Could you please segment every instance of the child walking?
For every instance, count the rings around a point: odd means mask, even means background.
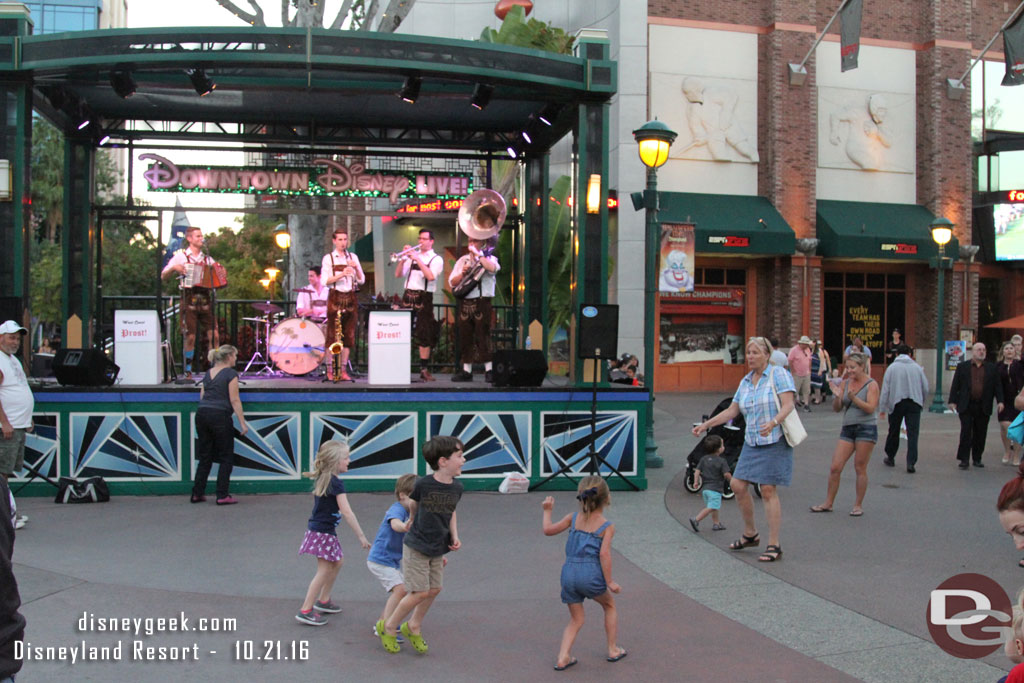
[[[321,626],[328,623],[324,613],[341,613],[341,607],[331,601],[330,594],[343,561],[343,553],[336,534],[336,528],[342,515],[355,533],[363,549],[369,550],[370,546],[347,499],[343,482],[337,475],[347,471],[350,459],[348,446],[338,441],[329,441],[321,445],[314,462],[313,472],[304,473],[305,477],[313,478],[314,506],[299,554],[309,554],[317,557],[317,571],[309,586],[306,596],[299,613],[294,617],[300,622],[314,626]]]
[[[395,485],[395,493],[397,500],[388,508],[378,530],[367,559],[367,567],[374,576],[379,579],[384,589],[389,595],[380,617],[374,628],[374,636],[380,636],[384,631],[384,625],[406,593],[401,566],[404,538],[412,523],[409,510],[411,505],[410,495],[413,491],[416,478],[415,474],[405,474],[398,478]]]
[[[380,637],[383,648],[392,654],[400,651],[397,638],[401,618],[412,611],[410,619],[400,626],[401,633],[420,655],[429,650],[421,632],[422,623],[427,612],[441,590],[445,553],[462,548],[457,525],[456,508],[463,491],[462,483],[456,480],[465,462],[462,442],[451,436],[436,436],[424,445],[424,458],[434,472],[417,480],[410,495],[410,512],[413,522],[404,540],[402,561],[407,594],[400,600],[386,620]]]
[[[724,450],[723,440],[718,435],[708,435],[703,442],[705,454],[700,461],[695,471],[694,485],[703,485],[701,489],[703,500],[705,506],[695,518],[690,518],[689,523],[695,532],[699,532],[699,524],[709,513],[712,517],[713,525],[712,529],[716,531],[727,529],[724,525],[720,523],[719,515],[724,489],[725,482],[731,479],[731,473],[727,462],[721,457]]]
[[[561,600],[569,608],[570,620],[563,633],[559,653],[554,667],[555,671],[562,671],[576,664],[578,660],[571,655],[571,649],[584,620],[583,600],[589,597],[601,605],[604,610],[608,662],[616,662],[627,656],[627,651],[617,645],[617,611],[612,593],[619,593],[621,588],[612,578],[611,549],[615,528],[604,516],[603,511],[610,503],[610,494],[606,482],[599,476],[587,476],[580,481],[578,488],[579,511],[567,515],[555,524],[551,521],[554,499],[550,495],[542,501],[543,515],[543,533],[550,537],[569,529],[569,536],[566,543],[566,560],[561,573]]]

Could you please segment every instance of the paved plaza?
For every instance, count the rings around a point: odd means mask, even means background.
[[[666,467],[648,471],[649,489],[640,493],[614,492],[608,517],[616,523],[614,575],[619,584],[620,642],[630,654],[618,663],[606,663],[601,608],[587,604],[587,621],[573,651],[580,663],[564,674],[551,671],[567,612],[557,596],[565,536],[546,538],[540,531],[542,491],[521,495],[468,492],[458,507],[463,549],[450,556],[444,590],[423,625],[430,652],[420,657],[407,647],[397,655],[386,654],[370,631],[385,599],[348,527],[342,523],[338,533],[347,556],[332,597],[345,608],[322,629],[300,625],[293,618],[315,569],[313,559],[296,555],[310,507],[309,495],[242,496],[240,506],[189,505],[185,496],[115,497],[107,504],[62,507],[48,498],[21,498],[31,522],[16,538],[14,561],[28,623],[26,638],[33,647],[120,647],[121,662],[26,662],[18,683],[59,680],[148,681],[178,680],[529,681],[588,676],[606,680],[923,681],[994,682],[1011,665],[999,652],[979,661],[960,660],[943,653],[929,638],[924,617],[930,591],[951,575],[973,571],[993,578],[1012,596],[1024,582],[1024,571],[994,512],[995,495],[1013,470],[1001,466],[997,425],[991,424],[985,469],[957,470],[954,454],[959,422],[954,415],[924,415],[918,473],[907,474],[902,450],[893,469],[883,466],[880,445],[873,455],[864,517],[848,517],[853,497],[852,461],[844,477],[833,515],[811,515],[806,508],[821,501],[841,417],[824,410],[802,415],[811,437],[797,449],[793,487],[782,490],[784,558],[776,564],[757,563],[753,550],[735,553],[725,548],[743,529],[734,501],[722,505],[726,531],[693,533],[685,520],[701,508],[700,496],[687,493],[681,485],[686,456],[696,442],[688,428],[723,396],[667,393],[656,400],[657,442]],[[366,534],[373,534],[392,496],[366,493],[349,496]],[[146,633],[147,620],[183,616],[192,631]],[[140,634],[99,631],[98,618],[139,619]],[[554,492],[556,518],[575,507],[572,492]],[[231,629],[227,631],[197,631],[201,618]],[[160,657],[185,657],[189,661],[140,661]]]

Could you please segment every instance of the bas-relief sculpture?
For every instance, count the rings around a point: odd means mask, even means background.
[[[819,166],[824,167],[907,173],[913,172],[914,159],[911,138],[913,108],[908,95],[821,88],[819,98],[819,127],[826,127],[819,136]]]
[[[756,136],[748,133],[741,120],[754,120],[753,101],[742,100],[737,87],[733,83],[713,81],[694,76],[687,76],[682,81],[681,88],[683,109],[690,141],[681,140],[670,156],[679,158],[747,162],[755,163],[759,160],[756,145]]]

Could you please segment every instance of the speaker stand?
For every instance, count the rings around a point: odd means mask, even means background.
[[[590,415],[590,438],[589,449],[587,453],[572,461],[568,461],[557,471],[536,484],[529,487],[528,491],[533,491],[543,486],[560,475],[564,475],[572,481],[572,468],[585,458],[589,459],[587,470],[589,475],[600,475],[600,465],[602,464],[609,470],[609,474],[604,478],[608,480],[613,473],[623,480],[635,491],[640,491],[639,487],[597,453],[595,448],[596,438],[597,392],[597,379],[600,374],[600,359],[594,358],[595,365],[592,380],[592,399]]]
[[[22,464],[30,473],[31,475],[25,482],[20,485],[16,492],[12,490],[12,494],[15,495],[19,493],[37,477],[42,479],[59,490],[59,484],[40,472],[37,468],[26,461]]]

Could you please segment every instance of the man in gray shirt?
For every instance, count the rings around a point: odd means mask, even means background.
[[[894,457],[898,450],[901,422],[906,421],[908,446],[907,453],[907,471],[914,474],[918,455],[918,442],[921,414],[929,389],[928,381],[921,366],[916,363],[911,356],[911,350],[905,343],[895,347],[896,357],[885,371],[879,399],[879,409],[882,416],[888,414],[889,429],[884,448],[886,455],[884,464],[891,467],[895,465]]]

